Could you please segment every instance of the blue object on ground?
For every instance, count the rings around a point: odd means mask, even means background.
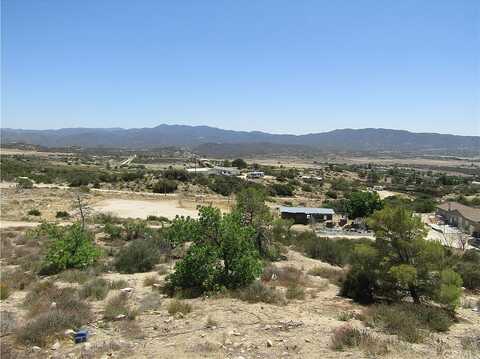
[[[74,336],[75,343],[79,343],[86,342],[88,337],[88,331],[86,330],[81,330],[77,332],[76,332]]]

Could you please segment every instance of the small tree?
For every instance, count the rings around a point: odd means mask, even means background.
[[[357,299],[366,299],[371,301],[378,297],[388,298],[395,301],[408,296],[417,304],[428,299],[435,300],[452,310],[457,305],[460,291],[461,279],[448,265],[444,249],[440,243],[426,240],[426,230],[420,218],[404,207],[387,207],[382,210],[375,212],[368,221],[369,226],[375,231],[376,240],[369,250],[365,249],[353,257],[352,269],[343,285],[342,294]]]
[[[215,291],[224,288],[237,288],[251,283],[261,272],[261,264],[259,256],[253,244],[254,229],[250,226],[245,226],[241,221],[239,214],[235,213],[222,215],[218,209],[211,207],[202,207],[199,211],[200,216],[198,220],[191,220],[179,219],[171,227],[168,236],[174,243],[179,243],[187,238],[184,226],[191,230],[189,239],[192,243],[183,259],[176,263],[174,272],[168,278],[169,287],[174,290],[179,289],[188,291],[192,295],[198,295],[206,291]]]
[[[247,168],[248,165],[243,159],[239,158],[234,160],[233,160],[231,164],[234,167],[238,167],[236,168],[242,169]]]
[[[100,255],[100,250],[95,247],[93,234],[83,229],[80,223],[76,223],[64,229],[49,230],[49,238],[51,241],[45,259],[45,270],[55,273],[67,269],[72,268],[83,269],[93,264]]]
[[[264,256],[267,252],[270,244],[268,232],[273,217],[268,207],[265,203],[267,195],[263,190],[252,187],[244,189],[237,194],[236,199],[236,206],[234,210],[238,213],[244,225],[253,227],[255,230],[255,244],[260,255]]]
[[[368,217],[370,215],[375,211],[381,209],[383,205],[378,194],[375,192],[370,192],[356,191],[351,193],[346,204],[347,212],[350,218]]]

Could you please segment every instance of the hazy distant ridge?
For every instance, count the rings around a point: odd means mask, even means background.
[[[341,129],[328,132],[302,135],[281,135],[255,131],[251,132],[226,130],[205,126],[162,125],[152,128],[127,129],[115,128],[106,129],[92,128],[70,128],[55,130],[35,130],[1,129],[1,143],[19,142],[49,147],[62,147],[69,146],[94,147],[145,148],[150,148],[162,146],[181,146],[194,147],[208,143],[224,144],[247,143],[264,143],[308,146],[319,150],[338,151],[393,151],[402,152],[421,151],[450,152],[465,152],[480,153],[480,136],[464,136],[429,133],[415,133],[401,130],[381,129]]]

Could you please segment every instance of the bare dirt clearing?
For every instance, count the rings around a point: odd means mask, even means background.
[[[94,211],[104,213],[109,213],[122,218],[138,218],[145,219],[150,215],[161,217],[165,217],[169,219],[174,219],[177,215],[182,216],[189,216],[195,219],[198,215],[198,212],[194,206],[184,207],[179,200],[171,200],[155,201],[120,199],[108,199],[97,203],[92,207]]]

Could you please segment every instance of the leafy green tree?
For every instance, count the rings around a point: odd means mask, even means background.
[[[234,167],[238,167],[236,168],[242,169],[247,168],[248,165],[243,159],[239,158],[234,160],[233,160],[231,164]]]
[[[185,257],[178,261],[175,266],[175,271],[168,278],[168,286],[173,290],[178,289],[186,291],[192,295],[198,295],[204,292],[221,290],[223,288],[236,288],[244,286],[252,282],[261,272],[262,267],[259,254],[255,248],[253,239],[256,231],[252,226],[243,224],[240,213],[235,211],[230,214],[222,215],[219,209],[211,207],[202,207],[199,211],[199,220],[176,219],[169,229],[168,237],[174,243],[180,243],[186,240],[192,242]]]
[[[99,249],[95,246],[93,233],[83,229],[78,222],[64,229],[48,227],[46,227],[50,242],[45,259],[45,265],[44,270],[51,273],[57,273],[63,270],[71,268],[83,269],[93,264],[100,255]]]
[[[356,191],[351,193],[346,204],[346,208],[350,218],[367,217],[373,213],[373,212],[382,208],[382,202],[378,194],[375,192]]]

